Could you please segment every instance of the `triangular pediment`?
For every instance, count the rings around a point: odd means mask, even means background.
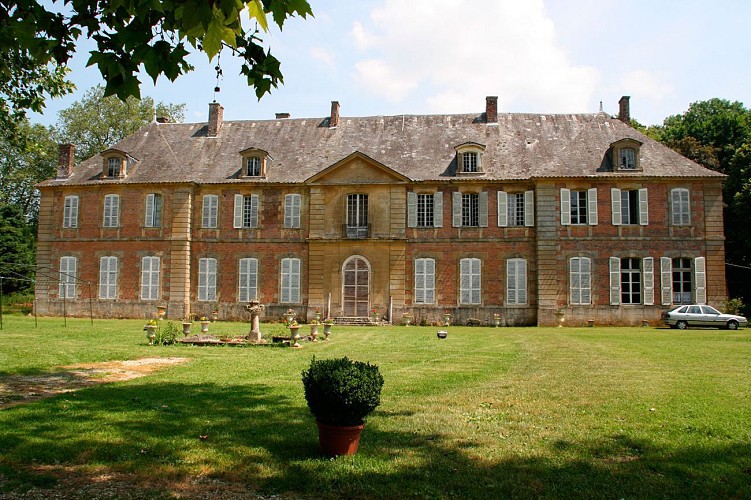
[[[405,183],[411,180],[387,166],[360,152],[356,151],[307,179],[306,184],[384,184]]]

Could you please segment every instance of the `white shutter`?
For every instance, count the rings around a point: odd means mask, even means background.
[[[424,291],[425,287],[425,259],[415,259],[415,303],[424,303],[425,301]]]
[[[527,300],[527,263],[525,259],[517,259],[517,304],[526,304]]]
[[[585,257],[579,258],[580,266],[580,275],[581,297],[581,304],[585,304],[587,305],[591,304],[591,260]]]
[[[414,228],[412,227],[417,227],[417,193],[413,192],[407,192],[407,212],[408,210],[407,219],[407,227]]]
[[[291,266],[291,286],[292,288],[291,292],[291,296],[292,302],[296,303],[300,303],[300,259],[292,259]]]
[[[199,261],[198,284],[198,301],[207,301],[207,264],[208,259],[202,258]]]
[[[287,258],[283,258],[281,264],[281,302],[286,303],[290,302],[290,295],[291,264],[290,266],[291,259]]]
[[[145,217],[145,227],[153,227],[154,215],[154,194],[147,194],[146,198]]]
[[[619,305],[621,293],[620,284],[621,277],[620,276],[620,258],[616,257],[610,257],[609,260],[610,288],[610,305]]]
[[[642,188],[638,190],[639,206],[639,225],[648,225],[648,219],[649,221],[648,212],[648,203],[647,188]]]
[[[672,296],[672,259],[668,257],[660,257],[661,269],[661,303],[664,305],[669,305],[673,303]]]
[[[462,196],[460,192],[454,192],[452,195],[452,223],[453,227],[461,227],[462,223]]]
[[[78,203],[79,199],[78,196],[68,196],[65,198],[64,211],[64,216],[63,227],[72,228],[77,228],[78,210]]]
[[[160,265],[160,259],[157,257],[151,257],[151,281],[150,285],[151,293],[151,298],[155,300],[160,298],[159,297]]]
[[[498,227],[508,227],[508,214],[507,210],[508,202],[508,196],[506,192],[502,191],[498,191],[498,209],[497,207],[498,215]]]
[[[479,227],[488,227],[488,191],[481,191],[479,194]]]
[[[434,227],[443,227],[443,192],[439,191],[434,194]]]
[[[516,283],[517,278],[516,273],[516,267],[514,258],[507,260],[507,304],[517,304]]]
[[[99,298],[104,299],[108,298],[108,285],[109,261],[108,257],[100,257],[99,282]]]
[[[432,304],[435,302],[435,259],[425,259],[425,295],[424,299],[425,303]]]
[[[524,225],[528,227],[534,226],[534,191],[530,190],[524,193]]]
[[[283,228],[289,228],[293,227],[292,223],[293,215],[293,195],[288,194],[285,195],[284,212],[284,217]]]
[[[592,188],[588,190],[588,225],[598,225],[598,215],[597,192],[597,188]]]
[[[460,264],[460,303],[465,304],[471,303],[471,259],[461,259]]]
[[[561,188],[560,191],[560,215],[561,225],[571,225],[571,197],[569,189]]]
[[[238,301],[243,302],[247,302],[256,298],[257,298],[257,259],[249,258],[242,258],[239,262],[239,286]]]
[[[706,268],[705,257],[696,257],[694,260],[696,289],[696,304],[706,304]]]
[[[612,224],[616,226],[622,224],[621,203],[621,190],[616,188],[611,188],[611,204],[612,220]]]
[[[248,285],[250,259],[244,258],[239,259],[239,264],[238,297],[238,302],[248,302],[250,299],[248,291],[249,286]]]
[[[290,227],[297,228],[301,228],[301,216],[302,196],[299,194],[292,194],[292,226]]]
[[[244,200],[244,196],[240,194],[236,194],[234,197],[234,213],[233,228],[243,228],[243,216]]]
[[[256,193],[250,196],[250,228],[257,228],[259,221],[259,197]]]
[[[643,258],[643,274],[644,290],[643,305],[654,305],[654,259],[651,257]]]
[[[569,259],[569,276],[570,302],[573,304],[579,304],[582,302],[581,295],[581,258],[575,257]]]
[[[470,259],[471,271],[471,279],[470,283],[471,291],[471,304],[481,304],[481,263],[480,259]]]

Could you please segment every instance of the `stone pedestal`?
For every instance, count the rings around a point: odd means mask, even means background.
[[[260,321],[259,319],[260,313],[265,307],[257,300],[252,300],[245,308],[251,313],[251,329],[247,337],[248,341],[258,343],[262,341],[262,335],[260,329]]]

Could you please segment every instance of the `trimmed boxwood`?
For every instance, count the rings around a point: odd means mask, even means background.
[[[383,379],[377,366],[362,362],[350,360],[346,357],[326,360],[317,360],[313,357],[309,368],[301,373],[305,395],[309,409],[320,423],[339,426],[357,426],[363,424],[366,416],[372,412],[380,403],[380,395],[383,384]]]

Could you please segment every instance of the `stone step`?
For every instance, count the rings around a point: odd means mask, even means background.
[[[350,326],[374,326],[380,324],[369,317],[335,317],[333,322],[337,325]]]

